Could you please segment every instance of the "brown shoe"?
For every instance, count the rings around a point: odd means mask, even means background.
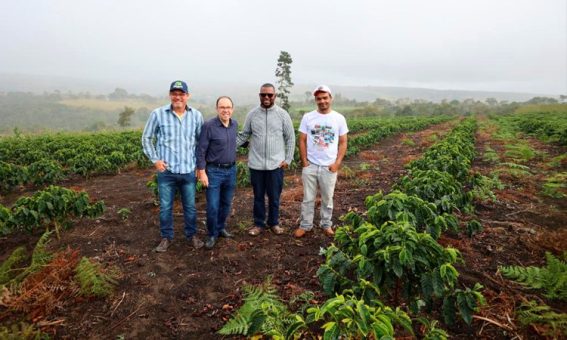
[[[171,242],[166,238],[163,238],[160,243],[154,250],[156,252],[166,252]]]
[[[262,234],[263,229],[259,227],[255,226],[248,230],[248,234],[252,236],[258,236],[261,232]]]
[[[274,234],[279,235],[283,234],[285,231],[286,230],[278,225],[276,225],[272,227],[271,228],[274,233]]]
[[[190,242],[194,249],[199,249],[203,247],[204,243],[195,235],[188,239],[189,243]]]
[[[327,227],[329,228],[323,228],[323,230],[325,234],[326,235],[330,237],[332,237],[336,234],[335,233],[331,227]]]
[[[301,228],[297,228],[294,232],[294,237],[298,238],[302,238],[307,232],[306,230]]]

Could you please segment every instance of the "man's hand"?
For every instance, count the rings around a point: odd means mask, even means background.
[[[282,161],[279,166],[280,168],[287,169],[289,165],[288,164],[287,162],[283,161]]]
[[[208,177],[205,170],[198,170],[198,179],[202,184],[204,187],[208,187],[209,184]]]
[[[156,168],[158,172],[164,172],[167,168],[166,169],[167,164],[162,160],[159,160],[154,163],[155,167]]]
[[[305,160],[306,161],[302,161],[302,167],[304,167],[304,168],[309,166],[310,165],[309,161]]]
[[[340,164],[334,163],[329,166],[329,171],[334,172],[332,173],[336,173],[339,170],[340,166]]]

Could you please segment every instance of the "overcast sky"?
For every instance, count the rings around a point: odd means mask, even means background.
[[[314,84],[403,86],[453,89],[526,92],[554,94],[567,94],[567,0],[422,1],[290,0],[286,1],[148,0],[1,0],[0,5],[0,73],[16,73],[94,79],[119,84],[163,84],[179,77],[196,86],[200,84],[237,83],[256,84],[273,80],[277,57],[282,49],[293,57],[292,78],[296,84]]]

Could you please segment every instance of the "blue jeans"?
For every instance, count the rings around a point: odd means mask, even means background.
[[[255,227],[256,226],[263,228],[275,226],[279,224],[279,211],[280,197],[283,187],[284,172],[282,168],[278,168],[273,170],[258,170],[250,169],[251,183],[253,187],[254,197],[253,215]],[[266,215],[265,198],[266,194],[268,198],[268,218],[266,223]]]
[[[209,185],[206,190],[207,208],[207,222],[208,236],[213,237],[218,237],[221,230],[226,228],[226,220],[230,213],[232,200],[236,186],[236,165],[229,168],[222,168],[210,165],[207,165],[206,169]]]
[[[180,174],[172,173],[168,170],[157,174],[159,198],[160,200],[160,227],[161,237],[172,240],[174,235],[173,222],[173,204],[176,191],[179,189],[181,197],[184,215],[184,227],[185,237],[190,238],[196,234],[196,213],[195,202],[196,182],[195,173]]]

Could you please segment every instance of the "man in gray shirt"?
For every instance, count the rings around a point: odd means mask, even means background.
[[[266,229],[271,228],[275,234],[281,234],[285,231],[279,224],[279,210],[280,196],[282,191],[284,170],[292,161],[295,148],[295,135],[293,125],[289,113],[275,104],[276,92],[274,85],[267,83],[261,86],[259,95],[260,99],[260,105],[248,113],[242,130],[237,137],[237,145],[243,145],[246,141],[250,140],[248,160],[254,195],[254,204],[253,209],[254,225],[249,231],[250,235],[256,236]],[[265,195],[268,197],[268,217],[266,221]]]

